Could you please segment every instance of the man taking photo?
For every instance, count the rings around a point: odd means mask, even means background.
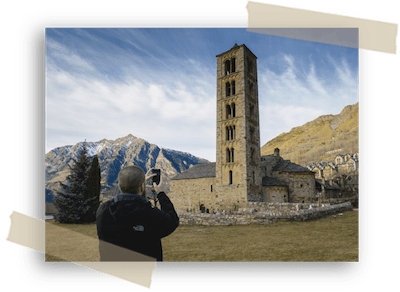
[[[118,178],[118,182],[120,193],[103,204],[98,208],[96,216],[97,232],[100,242],[99,247],[100,257],[100,261],[163,261],[162,253],[161,238],[170,234],[179,226],[179,219],[171,201],[166,195],[164,191],[166,186],[161,175],[160,184],[153,183],[152,189],[161,207],[161,210],[152,206],[146,197],[146,186],[148,181],[157,175],[152,173],[153,169],[151,169],[145,174],[143,170],[137,166],[128,166],[120,171]]]

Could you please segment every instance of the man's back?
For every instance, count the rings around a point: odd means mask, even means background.
[[[162,261],[162,255],[161,238],[170,234],[179,226],[179,219],[171,202],[164,192],[158,193],[158,199],[161,206],[161,210],[151,207],[151,204],[143,197],[138,195],[128,194],[119,195],[112,199],[102,204],[97,211],[97,231],[100,242],[100,261],[120,261],[124,260],[115,255],[110,253],[106,243],[110,243],[152,257],[158,261]]]

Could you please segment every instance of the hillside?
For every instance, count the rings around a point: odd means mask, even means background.
[[[316,162],[328,161],[333,160],[337,154],[352,153],[358,151],[358,103],[346,106],[339,115],[327,115],[321,116],[310,122],[298,127],[293,128],[290,132],[281,134],[275,138],[271,140],[261,147],[261,155],[268,155],[273,153],[275,148],[279,148],[282,157],[298,164],[303,165]]]
[[[162,148],[134,136],[130,135],[117,139],[115,141],[106,139],[96,142],[87,142],[88,151],[90,156],[98,155],[101,171],[101,175],[102,193],[107,196],[115,194],[118,190],[117,183],[118,172],[124,167],[130,165],[137,165],[141,167],[146,171],[151,168],[160,168],[166,176],[167,181],[178,173],[182,172],[194,165],[201,163],[207,163],[208,161],[204,159],[196,157],[188,153]],[[70,171],[68,165],[73,163],[73,158],[76,158],[76,153],[82,146],[82,142],[74,145],[59,147],[54,149],[47,153],[45,161],[46,165],[46,196],[51,197],[55,190],[60,190],[59,181],[66,183],[66,177]]]

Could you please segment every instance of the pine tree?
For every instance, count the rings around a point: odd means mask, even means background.
[[[96,212],[99,206],[100,202],[101,180],[101,174],[100,167],[97,155],[95,155],[92,161],[91,167],[88,172],[87,186],[88,192],[86,198],[91,200],[91,207],[87,215],[86,222],[92,222],[96,220]]]
[[[74,165],[70,167],[71,173],[67,177],[68,184],[60,183],[63,190],[62,192],[57,192],[58,195],[54,198],[54,203],[58,211],[55,216],[55,220],[61,223],[82,223],[87,222],[87,215],[91,209],[91,203],[94,200],[88,198],[88,189],[87,185],[88,173],[91,164],[85,141],[77,153],[78,159],[73,159]]]

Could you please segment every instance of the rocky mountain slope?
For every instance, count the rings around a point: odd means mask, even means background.
[[[110,196],[118,193],[117,179],[119,171],[124,167],[130,165],[137,165],[141,167],[146,171],[151,168],[160,168],[165,175],[167,181],[178,173],[182,172],[194,165],[201,163],[207,163],[208,161],[204,159],[196,157],[188,153],[167,149],[161,148],[142,139],[129,135],[114,141],[104,139],[97,142],[87,142],[88,151],[90,156],[98,155],[101,171],[102,194],[105,196]],[[54,149],[47,153],[45,161],[46,165],[46,195],[50,196],[60,189],[59,182],[66,183],[66,178],[70,171],[68,164],[73,163],[72,157],[76,159],[76,154],[80,147],[82,147],[82,143],[77,143],[76,145],[59,147]]]
[[[353,153],[358,151],[358,103],[345,107],[339,115],[327,115],[321,116],[310,122],[298,127],[293,128],[290,132],[282,134],[271,140],[261,147],[261,155],[266,155],[273,154],[275,148],[279,148],[282,157],[298,164],[303,165],[316,162],[328,161],[333,160],[337,154]]]

